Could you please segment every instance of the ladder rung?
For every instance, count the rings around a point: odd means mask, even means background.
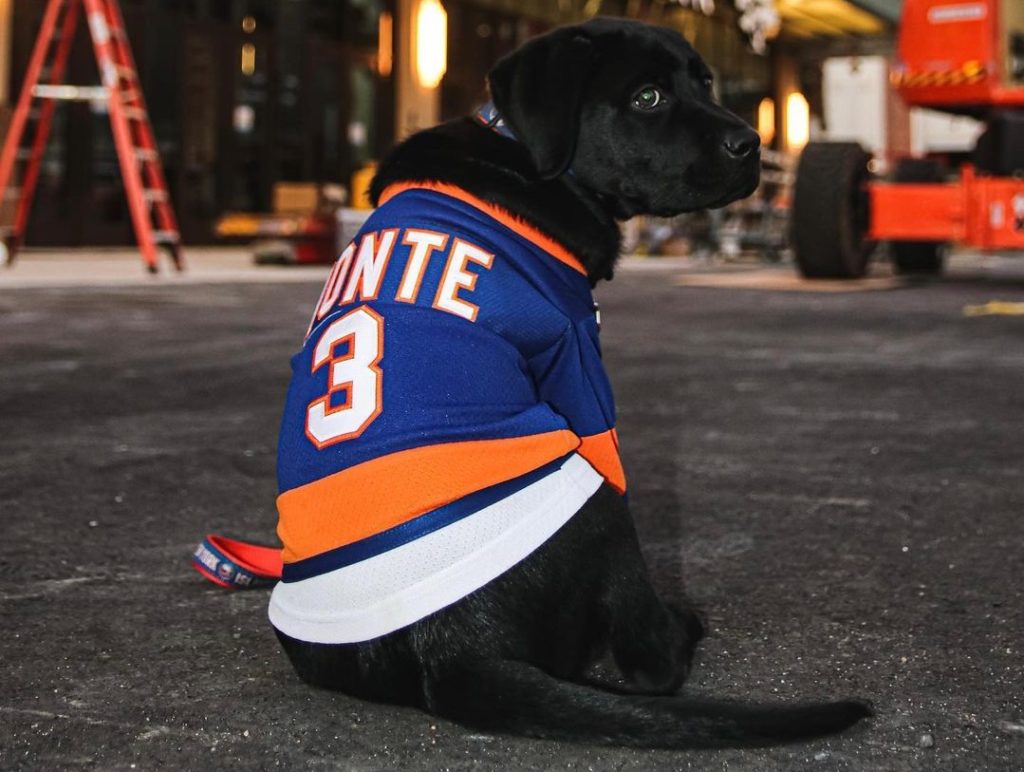
[[[140,108],[130,107],[125,107],[123,113],[128,120],[139,121],[144,121],[146,118],[146,111]]]
[[[33,152],[31,148],[20,148],[16,151],[15,158],[18,161],[25,161],[33,159]]]
[[[144,192],[144,197],[147,201],[154,202],[164,202],[168,200],[168,195],[166,191],[161,189],[146,189]]]
[[[159,158],[157,151],[143,148],[135,148],[134,153],[137,160],[142,162],[155,161]]]
[[[178,232],[169,230],[157,230],[153,232],[153,240],[157,243],[178,243],[180,240],[180,236]]]
[[[106,99],[108,95],[107,89],[102,86],[86,86],[37,84],[32,90],[32,94],[35,98],[68,101],[101,101]]]
[[[137,76],[135,71],[132,67],[116,66],[115,69],[120,78],[128,80],[137,80]]]

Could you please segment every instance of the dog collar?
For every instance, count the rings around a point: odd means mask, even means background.
[[[485,126],[489,128],[504,137],[517,141],[518,139],[509,127],[492,101],[489,101],[478,109],[475,115],[476,119]]]
[[[488,101],[476,111],[474,118],[483,125],[500,135],[518,142],[518,139],[492,101]],[[575,176],[571,168],[566,170],[566,174],[570,176]]]

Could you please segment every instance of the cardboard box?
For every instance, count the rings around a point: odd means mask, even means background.
[[[311,213],[317,210],[320,202],[320,190],[317,183],[303,182],[276,182],[273,187],[272,202],[273,212],[277,214]]]

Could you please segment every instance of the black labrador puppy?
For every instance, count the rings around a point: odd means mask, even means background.
[[[863,702],[849,701],[793,706],[749,706],[677,696],[704,628],[694,610],[669,607],[653,591],[625,498],[605,481],[556,533],[519,563],[461,599],[388,634],[350,643],[316,643],[277,633],[300,678],[311,684],[373,701],[414,706],[478,730],[639,747],[679,748],[769,744],[840,731],[871,713]],[[632,21],[598,19],[539,36],[499,62],[489,75],[492,112],[422,131],[398,146],[381,167],[372,187],[374,201],[394,185],[441,182],[513,214],[579,258],[591,285],[611,277],[619,249],[618,220],[642,213],[668,215],[721,206],[750,194],[759,182],[759,137],[744,122],[714,102],[709,68],[678,33]],[[599,685],[588,679],[588,668],[609,653],[628,685]]]

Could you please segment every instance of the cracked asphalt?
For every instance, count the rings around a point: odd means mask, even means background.
[[[296,681],[265,620],[266,592],[226,592],[206,583],[188,565],[194,543],[209,530],[263,541],[274,538],[275,442],[291,356],[302,336],[324,272],[312,270],[308,281],[9,289],[0,292],[0,591],[0,769],[249,769],[322,767],[335,769],[712,770],[1018,770],[1024,768],[1024,316],[964,316],[963,307],[995,300],[1024,303],[1024,267],[875,292],[823,293],[675,286],[678,269],[647,261],[600,289],[605,356],[617,394],[620,434],[637,525],[657,585],[669,596],[685,587],[707,612],[711,626],[688,690],[721,697],[791,700],[855,695],[874,701],[879,716],[847,734],[806,744],[746,751],[650,752],[578,746],[476,734],[412,710],[369,704],[307,688]]]

